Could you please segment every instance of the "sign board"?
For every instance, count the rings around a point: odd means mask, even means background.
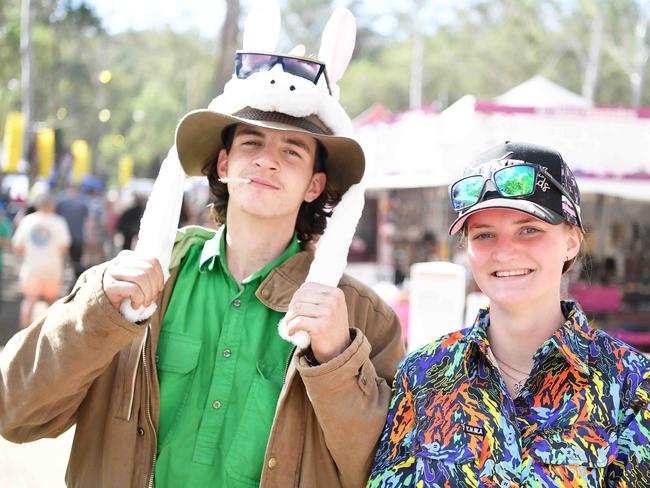
[[[410,298],[409,321],[407,344],[409,352],[425,345],[445,334],[461,329],[464,324],[465,290],[466,282],[466,270],[462,265],[446,262],[437,262],[416,263],[411,266],[410,279]]]

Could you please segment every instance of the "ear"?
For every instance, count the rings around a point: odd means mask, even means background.
[[[228,172],[228,155],[226,149],[220,149],[217,160],[215,164],[217,165],[217,173],[220,178],[227,176]]]
[[[347,9],[343,7],[339,7],[334,10],[332,15],[327,23],[322,36],[320,49],[318,59],[326,64],[328,72],[329,80],[331,85],[336,85],[343,75],[349,63],[354,50],[356,34],[356,22],[352,13]]]
[[[568,226],[567,233],[567,256],[568,260],[574,259],[578,254],[580,250],[584,237],[578,226],[572,225]]]
[[[304,197],[304,201],[311,203],[312,202],[321,195],[325,188],[327,177],[324,172],[317,172],[312,175],[310,183],[307,189]]]
[[[243,35],[243,50],[248,51],[274,52],[279,38],[280,22],[280,12],[277,3],[273,0],[257,0],[247,18],[245,23]]]

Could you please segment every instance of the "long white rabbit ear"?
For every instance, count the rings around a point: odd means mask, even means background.
[[[246,20],[243,35],[243,50],[248,51],[274,52],[278,43],[280,27],[280,10],[275,0],[256,0]]]
[[[293,56],[304,57],[306,53],[306,49],[304,45],[300,44],[294,47],[289,53],[289,55]]]
[[[349,63],[354,50],[356,35],[356,21],[354,16],[347,8],[341,7],[337,7],[328,21],[324,30],[321,40],[321,44],[318,59],[326,64],[330,85],[336,85],[343,75]]]

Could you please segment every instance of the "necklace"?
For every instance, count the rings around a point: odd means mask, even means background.
[[[513,381],[513,389],[516,397],[520,394],[524,386],[530,375],[530,372],[527,373],[519,370],[499,359],[494,354],[490,348],[489,350],[490,354],[497,364],[498,370]],[[504,366],[524,376],[524,378],[518,378],[511,374],[504,368],[501,366]]]
[[[528,372],[522,371],[512,366],[494,355],[494,357],[500,365],[501,365],[505,366],[511,370],[516,372],[522,375],[529,376],[531,372]]]
[[[527,376],[524,378],[519,380],[515,377],[508,373],[505,369],[501,368],[500,371],[507,376],[512,380],[513,380],[513,387],[515,394],[516,395],[520,395],[519,394],[522,390],[529,376]]]

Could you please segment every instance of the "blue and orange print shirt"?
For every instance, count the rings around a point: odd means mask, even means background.
[[[400,365],[395,377],[389,413],[376,456],[368,487],[650,487],[650,360],[631,347],[589,326],[583,313],[574,302],[561,302],[566,322],[536,352],[531,374],[519,395],[514,399],[510,396],[494,362],[490,357],[488,339],[489,309],[481,310],[473,326],[441,338],[409,355]]]

